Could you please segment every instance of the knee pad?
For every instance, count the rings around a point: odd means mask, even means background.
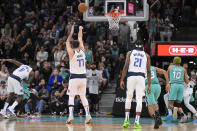
[[[68,102],[69,106],[74,106],[74,96],[69,96],[69,101]]]
[[[141,97],[136,97],[136,101],[137,105],[136,108],[136,112],[141,112],[142,108],[142,97],[140,98]]]
[[[179,103],[175,102],[174,105],[174,107],[180,108],[181,107],[181,103]]]
[[[83,105],[85,107],[89,105],[87,99],[85,95],[80,95],[80,98]]]

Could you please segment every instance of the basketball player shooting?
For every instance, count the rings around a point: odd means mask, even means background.
[[[92,119],[89,110],[89,105],[86,96],[86,74],[85,57],[83,41],[82,36],[83,36],[82,32],[83,28],[82,26],[79,26],[78,40],[73,40],[71,41],[73,33],[74,33],[74,25],[72,25],[71,33],[70,34],[66,42],[66,46],[69,57],[70,67],[70,76],[69,85],[67,93],[69,96],[69,117],[67,121],[67,124],[71,124],[74,119],[73,115],[74,109],[74,99],[76,95],[79,95],[85,110],[86,114],[86,119],[85,123],[88,124],[90,123]]]
[[[1,110],[0,115],[5,118],[8,119],[7,112],[16,117],[16,115],[14,111],[15,107],[21,102],[23,97],[24,91],[23,87],[21,86],[21,82],[24,81],[28,83],[29,83],[33,80],[34,76],[34,72],[33,72],[31,67],[27,65],[25,65],[15,60],[9,59],[1,59],[0,61],[5,62],[9,62],[14,64],[19,67],[8,77],[8,86],[7,91],[9,94],[7,99],[4,105],[4,108]],[[14,94],[18,95],[17,96],[17,98],[11,106],[9,106],[9,102],[10,104],[12,97],[13,99]]]
[[[151,91],[150,85],[151,81],[151,74],[150,67],[151,63],[150,56],[146,53],[143,50],[143,42],[139,40],[135,42],[135,47],[137,48],[133,50],[128,52],[127,55],[125,64],[123,69],[121,78],[120,82],[120,86],[123,90],[124,88],[124,79],[127,72],[128,70],[127,87],[127,93],[125,105],[125,118],[124,122],[123,127],[126,128],[130,126],[130,122],[129,120],[131,104],[133,96],[134,91],[136,91],[136,104],[137,102],[136,111],[136,116],[134,126],[133,128],[136,129],[140,129],[141,127],[140,123],[139,122],[140,117],[142,108],[142,99],[145,94],[145,74],[147,70],[147,76],[148,82],[147,93],[149,94]]]

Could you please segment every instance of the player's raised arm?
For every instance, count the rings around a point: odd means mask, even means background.
[[[150,67],[151,65],[151,61],[150,57],[146,52],[147,60],[147,76],[148,84],[147,93],[150,94],[151,90],[150,86],[151,84],[151,71]]]
[[[163,69],[156,67],[154,67],[156,70],[158,74],[163,74],[165,78],[167,84],[168,82],[169,84],[169,78],[167,73],[168,72]]]
[[[124,67],[123,68],[121,77],[120,84],[121,89],[124,89],[124,79],[128,70],[129,66],[130,60],[131,51],[130,50],[127,54],[127,55]]]
[[[19,67],[24,64],[20,62],[12,59],[0,59],[0,61],[5,62],[9,62],[14,64]]]
[[[73,49],[71,47],[71,42],[70,44],[72,37],[72,36],[74,32],[74,25],[72,25],[71,31],[67,39],[66,44],[67,51],[70,59],[72,59],[72,58],[74,54]]]
[[[78,39],[80,44],[79,47],[80,49],[84,50],[83,39],[83,34],[82,30],[83,32],[83,27],[81,26],[79,26]]]
[[[156,67],[154,67],[156,70],[158,74],[163,74],[165,78],[166,82],[166,90],[169,91],[170,87],[169,79],[167,71],[164,70],[160,68]]]

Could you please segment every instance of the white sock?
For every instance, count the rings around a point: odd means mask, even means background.
[[[125,120],[129,120],[130,116],[130,112],[125,112]]]
[[[87,107],[84,107],[86,115],[86,116],[90,115],[89,106],[85,106]]]
[[[12,109],[14,109],[18,104],[18,102],[16,101],[12,104],[13,105],[9,107]]]
[[[9,103],[5,102],[3,110],[5,113],[7,108],[9,104]]]
[[[173,110],[169,109],[168,110],[169,115],[172,115],[172,111]]]
[[[197,117],[197,111],[194,115]]]
[[[139,123],[140,116],[136,115],[135,122],[135,123]]]
[[[75,107],[71,106],[69,108],[69,116],[73,116],[74,108]]]

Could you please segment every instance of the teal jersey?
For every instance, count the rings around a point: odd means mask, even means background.
[[[182,66],[173,65],[172,68],[171,67],[169,74],[170,72],[169,76],[170,74],[170,83],[176,83],[183,84],[184,80],[184,71]]]
[[[155,83],[159,84],[159,79],[158,81],[156,69],[152,66],[151,67],[151,83]],[[147,76],[146,74],[146,85],[148,83]]]

